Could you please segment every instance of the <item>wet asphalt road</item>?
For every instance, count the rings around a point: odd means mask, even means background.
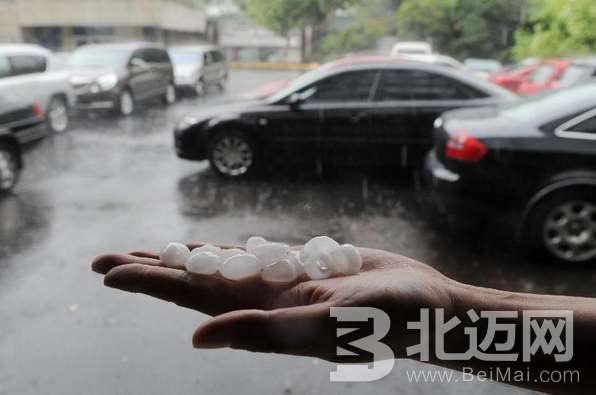
[[[412,394],[496,394],[512,388],[496,384],[410,384],[403,372],[423,365],[399,360],[392,375],[374,384],[329,384],[329,364],[312,359],[253,354],[230,350],[196,351],[189,346],[193,330],[208,317],[139,295],[126,294],[102,287],[101,277],[91,272],[88,264],[100,253],[158,248],[170,240],[207,240],[224,243],[240,243],[253,233],[288,243],[300,243],[317,234],[327,234],[340,241],[395,251],[426,262],[461,281],[513,290],[595,296],[596,275],[592,269],[573,270],[524,260],[510,253],[513,244],[489,223],[474,236],[464,235],[431,219],[409,174],[379,177],[350,171],[320,178],[315,175],[274,175],[251,181],[231,182],[216,178],[205,163],[182,162],[174,154],[171,133],[174,121],[197,106],[210,105],[270,80],[286,77],[283,73],[235,71],[226,94],[213,93],[206,99],[186,98],[168,110],[155,105],[129,119],[114,120],[102,115],[78,116],[70,132],[46,140],[26,155],[27,167],[14,194],[0,199],[0,394],[270,394],[359,394],[363,393]]]

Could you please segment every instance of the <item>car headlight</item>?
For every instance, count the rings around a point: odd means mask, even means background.
[[[112,89],[117,85],[118,81],[118,76],[114,73],[111,73],[103,75],[96,79],[96,84],[104,91]]]

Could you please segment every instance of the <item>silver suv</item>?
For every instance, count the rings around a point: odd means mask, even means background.
[[[208,87],[214,86],[223,91],[228,77],[228,64],[222,51],[216,47],[207,45],[177,46],[169,48],[170,57],[174,65],[175,82],[177,87],[181,89],[190,88],[198,95],[204,95]]]
[[[75,98],[69,82],[67,70],[61,66],[51,52],[37,45],[21,44],[17,45],[5,44],[0,44],[0,108],[3,112],[16,111],[30,106],[32,101],[40,108],[48,128],[53,132],[62,132],[67,129],[69,122],[69,109],[73,107]],[[13,123],[2,126],[12,130],[27,126],[28,119],[17,118]]]

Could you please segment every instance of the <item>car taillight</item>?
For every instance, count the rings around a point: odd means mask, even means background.
[[[446,147],[446,156],[452,159],[469,162],[478,162],[483,158],[487,151],[486,146],[467,132],[463,130],[458,130],[449,140]]]
[[[39,118],[43,118],[44,115],[42,106],[38,103],[34,103],[32,107],[32,111],[35,116]]]

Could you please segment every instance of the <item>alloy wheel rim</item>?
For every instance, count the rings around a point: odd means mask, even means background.
[[[68,116],[66,107],[62,101],[57,100],[51,103],[48,115],[50,123],[50,127],[57,132],[61,132],[67,129],[68,125]]]
[[[251,148],[247,141],[238,137],[224,137],[215,144],[213,151],[213,160],[215,165],[220,172],[226,175],[233,176],[239,176],[247,173],[250,168],[253,164],[253,153]]]
[[[559,258],[571,262],[584,262],[596,257],[596,205],[587,201],[572,201],[556,206],[547,216],[543,228],[543,237],[545,244],[549,251]]]
[[[16,163],[13,155],[6,151],[0,151],[0,190],[7,190],[11,188],[14,184],[16,180]]]
[[[121,97],[120,104],[122,114],[126,115],[130,115],[132,113],[134,106],[133,101],[131,96],[129,92],[124,92]]]

